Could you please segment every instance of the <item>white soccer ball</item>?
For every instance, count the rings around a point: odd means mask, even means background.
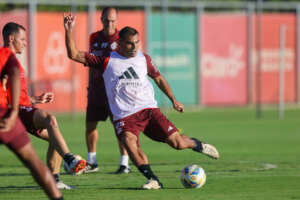
[[[206,176],[205,172],[203,168],[197,165],[193,164],[194,165],[189,165],[184,168],[181,173],[181,181],[184,187],[187,188],[199,188],[203,186],[205,184],[206,180]]]

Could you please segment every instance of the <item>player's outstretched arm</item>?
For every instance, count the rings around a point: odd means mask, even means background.
[[[71,14],[68,15],[64,14],[64,20],[65,36],[65,40],[67,51],[68,57],[73,60],[81,63],[86,64],[85,52],[79,51],[76,47],[75,41],[73,35],[73,31],[75,27],[76,16],[75,16]]]
[[[162,75],[160,75],[156,77],[155,76],[154,80],[157,85],[160,89],[162,91],[166,94],[166,95],[171,101],[173,105],[173,108],[179,112],[184,112],[184,105],[180,103],[180,102],[176,100],[175,96],[174,96],[172,91],[171,88],[168,83]]]

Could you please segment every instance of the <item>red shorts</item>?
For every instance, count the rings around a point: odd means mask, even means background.
[[[90,88],[89,90],[88,88],[88,99],[86,113],[86,121],[90,122],[91,121],[106,121],[108,117],[112,117],[111,116],[110,110],[106,95],[105,90],[105,88],[98,88],[98,90]]]
[[[86,113],[86,120],[87,122],[106,121],[109,116],[110,118],[110,110],[108,106],[103,107],[99,106],[91,105],[88,104],[87,106]]]
[[[137,136],[138,139],[140,132],[142,132],[147,136],[153,140],[160,142],[165,142],[167,138],[175,132],[179,131],[178,130],[165,116],[160,110],[159,108],[154,108],[152,109],[145,109],[138,112],[122,119],[115,121],[114,124],[118,137],[122,137],[121,136],[122,133],[127,131],[131,132]],[[139,138],[138,140],[138,147],[139,145]]]
[[[34,112],[39,109],[32,106],[30,107],[20,106],[19,113],[19,117],[24,125],[27,131],[28,132],[35,136],[40,137],[40,132],[41,134],[42,129],[36,129],[34,125],[33,119],[34,113]]]
[[[18,118],[14,126],[11,131],[5,132],[0,132],[0,143],[2,143],[9,147],[11,150],[16,151],[20,149],[24,146],[30,142],[30,140],[28,136],[24,127],[19,118]],[[0,112],[0,116],[1,118],[5,116],[8,112],[8,110],[6,109],[2,109],[1,107]]]

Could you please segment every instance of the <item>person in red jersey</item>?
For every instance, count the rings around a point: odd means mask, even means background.
[[[89,80],[87,104],[86,115],[86,140],[88,152],[88,158],[85,173],[94,172],[98,171],[98,165],[96,157],[97,144],[98,136],[97,125],[99,121],[106,121],[108,117],[111,117],[110,111],[106,95],[105,88],[102,76],[99,70],[94,68],[89,68]],[[89,51],[95,55],[101,56],[104,55],[109,55],[110,52],[116,50],[118,46],[117,42],[118,38],[118,30],[116,29],[117,19],[117,9],[110,7],[106,7],[102,10],[101,21],[103,25],[103,29],[99,31],[95,32],[90,35],[89,44]],[[121,156],[120,161],[120,165],[115,174],[130,173],[130,168],[128,164],[128,155],[126,150],[124,146],[118,141]]]
[[[15,56],[13,52],[8,48],[2,47],[0,50],[0,77],[6,76],[8,81],[8,86],[5,90],[2,86],[2,82],[0,82],[0,144],[2,143],[6,145],[11,151],[15,153],[17,157],[21,160],[26,167],[28,167],[37,183],[41,186],[49,198],[53,200],[63,200],[63,196],[57,187],[54,179],[51,175],[51,173],[47,167],[42,163],[34,149],[23,125],[18,117],[19,107],[20,83],[20,77],[19,73],[20,65]],[[11,104],[9,108],[8,103],[7,96],[9,92],[11,99]]]
[[[106,92],[110,108],[113,115],[113,122],[119,138],[126,149],[132,161],[138,169],[149,181],[141,187],[145,189],[161,189],[162,185],[158,178],[151,169],[146,155],[139,146],[139,135],[141,131],[150,138],[155,141],[166,143],[176,150],[191,149],[215,159],[219,159],[219,154],[217,150],[213,145],[202,142],[195,138],[191,138],[185,135],[180,134],[178,130],[165,116],[158,107],[154,95],[154,90],[152,84],[147,77],[152,78],[157,85],[171,101],[175,110],[179,112],[184,112],[184,106],[175,97],[168,83],[155,66],[149,55],[142,53],[139,49],[140,42],[138,30],[130,27],[126,27],[120,30],[118,43],[119,47],[117,51],[111,53],[107,56],[96,56],[90,53],[77,50],[72,32],[75,25],[75,17],[71,14],[64,17],[64,22],[67,52],[70,59],[83,64],[87,66],[96,68],[100,70],[104,80]]]
[[[59,180],[60,166],[63,157],[67,169],[72,173],[78,174],[82,173],[86,165],[86,161],[82,159],[76,159],[74,155],[70,151],[59,129],[55,116],[47,112],[33,106],[39,103],[41,104],[51,102],[54,98],[52,93],[45,93],[39,96],[28,97],[25,70],[20,66],[20,75],[21,87],[19,107],[19,116],[27,131],[35,136],[48,141],[49,145],[47,156],[47,164],[54,176],[57,182],[57,186],[61,189],[73,189]],[[3,34],[4,46],[10,49],[14,54],[21,54],[26,46],[27,45],[25,28],[22,26],[13,22],[10,22],[5,25],[2,31]],[[9,102],[12,100],[8,94],[8,96]]]

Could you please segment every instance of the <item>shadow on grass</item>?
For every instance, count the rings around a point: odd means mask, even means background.
[[[42,189],[38,186],[2,186],[1,188],[0,186],[0,191],[3,190],[19,190],[17,191],[22,190],[38,190]]]
[[[115,190],[125,190],[140,191],[157,191],[170,190],[174,190],[185,189],[183,188],[168,188],[170,187],[166,188],[164,187],[163,189],[155,190],[151,189],[153,190],[147,190],[140,188],[127,188],[121,187],[123,188],[119,187],[121,188],[102,188],[100,189]]]
[[[15,176],[32,176],[28,173],[0,173],[0,177],[4,177]]]

